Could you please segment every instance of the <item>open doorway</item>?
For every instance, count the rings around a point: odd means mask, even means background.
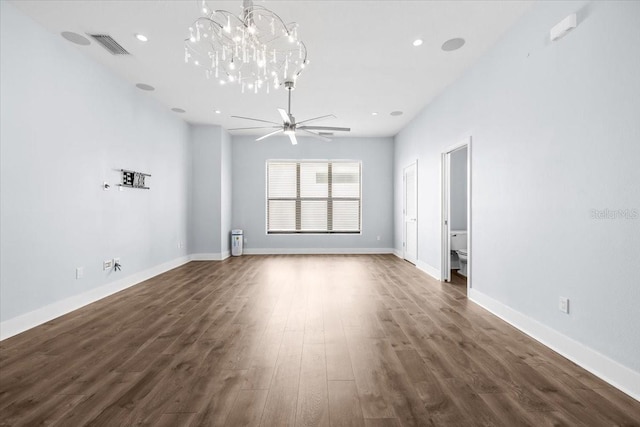
[[[461,143],[450,148],[442,154],[442,267],[441,280],[447,282],[471,288],[471,158],[471,136]]]

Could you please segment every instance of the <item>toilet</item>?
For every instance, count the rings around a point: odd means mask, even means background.
[[[458,267],[458,273],[464,276],[467,276],[467,262],[468,258],[467,245],[467,230],[452,230],[451,233],[451,247],[450,247],[452,255],[451,268],[455,268]],[[456,264],[456,257],[458,262]]]

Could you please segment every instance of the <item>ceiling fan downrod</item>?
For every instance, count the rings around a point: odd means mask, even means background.
[[[291,93],[295,88],[294,82],[292,81],[285,81],[284,85],[288,92],[288,109],[287,113],[289,116],[292,124],[294,122],[293,118],[291,114]]]

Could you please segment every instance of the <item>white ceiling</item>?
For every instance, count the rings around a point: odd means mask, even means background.
[[[474,63],[531,5],[533,1],[327,1],[257,1],[253,2],[267,7],[279,14],[285,22],[297,21],[299,38],[306,44],[311,63],[299,78],[292,102],[292,112],[297,121],[332,113],[338,117],[317,124],[352,127],[351,136],[394,136],[424,107]],[[155,91],[145,93],[170,109],[176,107],[187,110],[180,116],[190,123],[218,124],[227,129],[255,124],[229,116],[236,115],[279,121],[277,107],[286,108],[286,91],[282,89],[266,94],[241,93],[239,86],[219,84],[205,78],[203,70],[184,62],[184,40],[188,35],[188,28],[199,15],[201,0],[159,1],[142,0],[40,1],[19,0],[12,3],[54,34],[69,31],[79,33],[105,33],[110,35],[133,55],[129,56],[113,56],[94,41],[88,46],[73,46],[105,65],[132,84],[145,83],[156,87]],[[214,8],[240,12],[242,1],[211,1],[207,3]],[[440,49],[445,40],[463,37],[467,43],[457,51],[445,52]],[[133,37],[137,33],[144,33],[150,40],[144,44]],[[411,44],[417,37],[424,40],[423,46],[415,47]],[[404,111],[402,116],[389,116],[395,110]]]

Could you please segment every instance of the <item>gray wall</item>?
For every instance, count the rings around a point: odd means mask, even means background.
[[[221,192],[222,130],[220,126],[200,125],[190,125],[190,133],[192,156],[192,177],[191,192],[192,196],[191,215],[189,225],[190,234],[189,245],[189,253],[196,254],[211,254],[220,252],[221,232]]]
[[[221,195],[220,199],[221,213],[221,253],[225,254],[229,252],[231,247],[230,232],[232,228],[232,148],[232,136],[225,130],[223,130],[221,141]]]
[[[467,230],[467,148],[454,151],[450,157],[450,202],[451,210],[450,214],[451,230]]]
[[[312,138],[299,137],[299,145],[293,146],[287,137],[273,137],[257,143],[254,137],[235,137],[233,141],[233,220],[233,228],[243,228],[247,242],[245,246],[248,252],[268,252],[271,248],[276,252],[293,252],[297,251],[331,249],[389,250],[393,244],[393,140],[389,138],[335,138],[330,142],[319,141]],[[266,235],[265,192],[266,161],[271,159],[328,159],[332,160],[345,159],[362,161],[362,235]]]
[[[423,111],[395,138],[396,249],[401,249],[401,169],[415,158],[419,158],[419,253],[421,263],[436,270],[440,264],[440,153],[472,134],[472,275],[473,289],[631,369],[640,373],[640,309],[637,269],[640,264],[640,217],[595,219],[592,210],[640,209],[640,54],[640,2],[539,2],[481,61]],[[578,12],[579,26],[558,42],[548,42],[549,29],[572,12]],[[570,316],[557,310],[559,295],[571,298]]]
[[[3,321],[186,255],[186,247],[178,248],[178,243],[187,241],[189,162],[188,126],[132,85],[121,80],[96,62],[87,58],[74,46],[56,34],[51,34],[16,10],[7,1],[1,1],[0,67],[0,156],[1,190],[0,317]],[[121,167],[153,174],[148,180],[150,190],[128,189],[118,192]],[[101,261],[119,256],[124,269],[118,273],[104,273]],[[84,267],[84,279],[75,280],[75,267]],[[102,191],[102,181],[108,181],[112,187],[109,191]]]
[[[231,136],[219,126],[211,125],[190,125],[190,132],[192,156],[191,212],[189,227],[190,233],[189,253],[201,256],[206,259],[217,259],[225,257],[228,253],[230,248],[231,206],[231,171],[232,167],[231,152]]]

